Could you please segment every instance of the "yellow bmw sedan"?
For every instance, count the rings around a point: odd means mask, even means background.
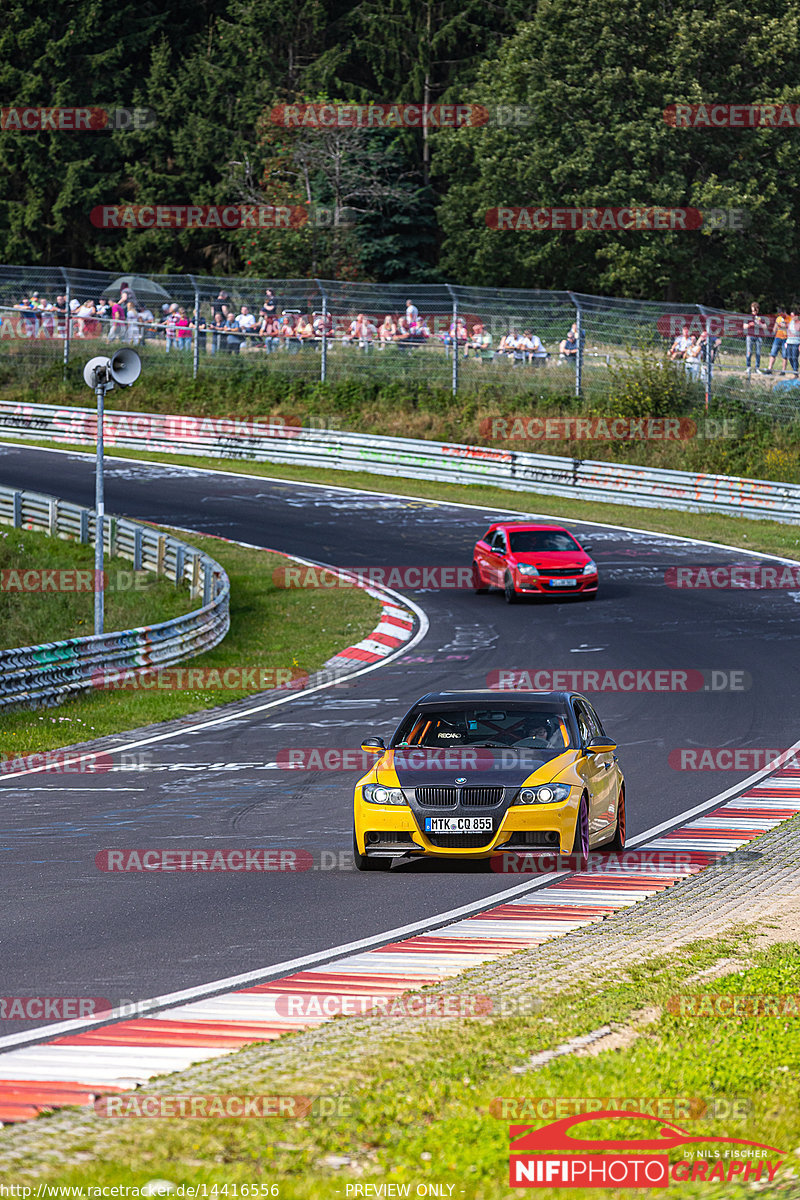
[[[374,765],[356,784],[354,796],[354,857],[358,870],[389,869],[393,860],[413,857],[488,858],[500,853],[576,855],[584,859],[592,848],[625,849],[625,784],[617,759],[616,744],[606,733],[593,707],[585,697],[573,692],[520,693],[479,691],[429,693],[412,705],[386,747],[381,737],[364,740],[361,750],[376,757]]]

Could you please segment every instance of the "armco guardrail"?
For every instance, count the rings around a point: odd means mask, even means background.
[[[335,469],[463,484],[484,484],[511,490],[652,507],[723,513],[787,523],[800,523],[800,485],[659,469],[431,441],[302,428],[243,419],[198,418],[186,416],[105,411],[104,433],[105,445],[214,458],[233,458]],[[89,409],[0,402],[0,437],[39,438],[70,444],[95,444],[97,415]]]
[[[229,630],[230,584],[224,569],[207,555],[171,536],[120,518],[105,518],[105,545],[107,552],[131,560],[134,570],[146,570],[170,576],[177,583],[188,581],[193,599],[202,599],[202,606],[172,620],[147,627],[0,651],[0,707],[18,704],[32,706],[57,704],[76,692],[92,690],[98,677],[110,672],[135,672],[162,667],[190,658],[216,646]],[[83,542],[94,542],[95,512],[53,497],[0,487],[0,523],[20,528],[39,528],[50,534]]]

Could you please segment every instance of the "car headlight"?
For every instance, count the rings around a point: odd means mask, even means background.
[[[389,788],[382,785],[368,785],[363,788],[363,799],[369,803],[383,805],[406,805],[407,801],[401,789],[397,788]]]
[[[581,573],[584,575],[591,575],[597,573],[597,567],[595,563],[590,560],[583,568]]]
[[[559,783],[555,783],[528,788],[522,788],[512,802],[513,805],[524,804],[546,804],[562,802],[568,798],[571,790],[570,785]]]
[[[517,569],[520,574],[530,576],[539,576],[539,571],[535,566],[528,564],[517,564]]]

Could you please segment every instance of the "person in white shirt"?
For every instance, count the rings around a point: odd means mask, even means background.
[[[243,334],[248,335],[254,331],[256,324],[256,318],[249,310],[248,305],[241,305],[240,312],[235,319],[235,324]],[[243,340],[245,347],[249,346],[250,340],[246,336]]]
[[[418,309],[409,298],[406,302],[406,320],[410,328],[411,332],[414,332],[419,316]]]

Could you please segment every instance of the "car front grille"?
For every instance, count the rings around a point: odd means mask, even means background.
[[[504,789],[500,787],[483,787],[477,786],[460,788],[443,786],[425,786],[416,788],[415,795],[418,803],[428,807],[454,807],[459,801],[462,807],[489,807],[501,803],[504,797]]]
[[[486,832],[481,833],[426,833],[426,837],[431,844],[443,848],[475,848],[487,846],[492,840],[494,834]]]
[[[571,568],[540,568],[540,576],[565,577],[579,577],[583,568],[577,567]]]

